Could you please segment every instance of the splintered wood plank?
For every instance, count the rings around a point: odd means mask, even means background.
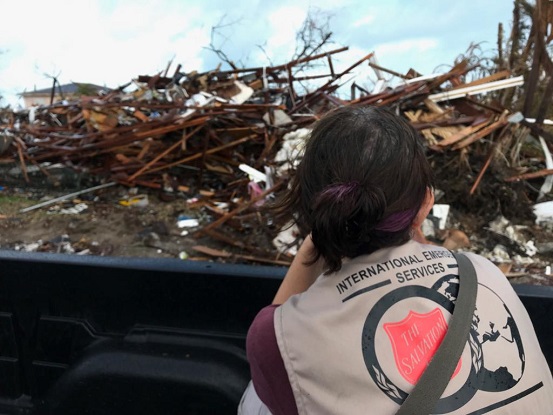
[[[116,160],[125,165],[129,164],[135,161],[121,153],[116,153],[115,156]]]
[[[479,79],[465,84],[461,84],[451,89],[453,92],[453,90],[462,88],[475,86],[502,79],[507,78],[512,73],[508,70],[504,70],[496,73]]]
[[[435,138],[436,136],[436,140],[435,144],[438,145],[440,139],[441,140],[447,139],[451,136],[459,131],[459,128],[453,127],[435,127],[437,128],[433,128],[426,130],[422,130],[425,131],[429,131]]]
[[[427,98],[423,101],[425,105],[429,110],[430,111],[436,114],[444,114],[446,111],[433,101]]]
[[[412,122],[419,122],[419,118],[422,112],[421,110],[416,110],[418,111],[405,111],[403,114]]]
[[[442,147],[448,146],[456,143],[464,139],[470,135],[486,127],[490,119],[486,119],[485,122],[482,122],[476,125],[473,124],[462,129],[457,133],[445,140],[441,141],[438,145]]]
[[[438,140],[437,139],[432,133],[430,129],[426,129],[421,131],[422,135],[426,138],[429,144],[430,145],[434,145],[438,144]]]
[[[147,153],[149,152],[151,145],[151,143],[149,142],[145,142],[137,157],[138,160],[142,160]]]
[[[482,138],[496,130],[506,125],[509,122],[503,118],[495,122],[482,129],[478,132],[465,139],[454,146],[453,145],[453,150],[458,150],[466,147]]]
[[[143,122],[145,122],[149,121],[149,117],[139,110],[135,110],[132,115],[139,120]]]
[[[553,169],[544,169],[534,172],[526,173],[515,176],[507,177],[509,178],[503,179],[507,182],[511,182],[516,181],[533,179],[543,177],[550,175],[553,175]]]
[[[231,168],[227,166],[217,165],[211,164],[207,162],[204,162],[204,164],[208,171],[209,171],[226,175],[233,175],[235,171]]]

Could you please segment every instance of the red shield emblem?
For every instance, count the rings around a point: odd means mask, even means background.
[[[437,308],[425,314],[421,314],[411,311],[408,314],[404,319],[398,322],[386,323],[383,326],[391,342],[395,360],[398,369],[402,376],[411,384],[416,384],[437,349],[441,343],[448,327],[440,308]],[[456,376],[461,367],[461,359],[457,365],[452,378]]]

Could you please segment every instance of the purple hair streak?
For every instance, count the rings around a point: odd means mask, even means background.
[[[374,229],[379,231],[390,232],[397,232],[403,230],[409,226],[412,222],[417,214],[417,210],[412,209],[393,213],[378,223]]]
[[[318,201],[325,200],[331,200],[335,202],[347,203],[347,206],[358,203],[350,196],[361,191],[361,185],[357,180],[345,183],[337,183],[327,186],[319,195]],[[412,222],[417,214],[418,210],[414,209],[410,209],[397,212],[391,214],[376,224],[373,230],[385,232],[397,232],[406,229]],[[346,212],[348,209],[346,206],[345,208]]]

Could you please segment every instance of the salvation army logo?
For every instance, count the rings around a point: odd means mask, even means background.
[[[427,366],[432,357],[435,353],[444,337],[448,327],[442,312],[438,307],[426,314],[421,314],[410,310],[407,317],[401,321],[393,323],[385,323],[383,327],[387,334],[392,345],[395,361],[398,369],[403,377],[410,383],[415,385]],[[461,361],[459,361],[452,377],[453,378],[459,373],[461,366]]]
[[[447,330],[447,326],[443,312],[452,313],[458,290],[458,276],[447,275],[436,282],[432,288],[417,286],[401,287],[386,294],[376,303],[366,318],[362,334],[362,352],[367,369],[374,382],[389,398],[401,405],[408,395],[400,385],[415,384],[443,338]],[[451,384],[457,388],[451,395],[442,397],[438,402],[433,413],[444,414],[457,410],[466,404],[478,390],[497,392],[509,389],[518,383],[524,371],[525,357],[519,332],[511,313],[496,293],[479,283],[479,304],[484,304],[485,309],[475,311],[468,341],[468,346],[465,352],[470,358],[460,360],[454,373]],[[416,297],[421,298],[437,305],[428,313],[419,313],[406,309],[402,314],[398,312],[402,308],[397,304]],[[390,349],[377,351],[375,345],[376,336],[387,336]],[[389,313],[392,307],[400,317],[391,320]],[[392,364],[389,356],[393,353]],[[382,337],[379,344],[383,344]],[[506,352],[509,358],[505,359]]]
[[[392,291],[382,297],[371,310],[365,321],[362,334],[362,351],[366,367],[375,384],[392,400],[401,405],[408,395],[396,382],[392,381],[392,373],[386,373],[390,368],[384,369],[377,355],[375,344],[377,329],[380,325],[383,317],[390,308],[405,300],[416,297],[425,299],[441,307],[451,314],[455,304],[436,290],[421,286],[405,286]],[[478,390],[478,374],[482,360],[482,354],[478,347],[477,333],[471,328],[469,340],[471,359],[464,371],[466,378],[464,382],[460,382],[460,388],[452,394],[439,400],[434,411],[436,414],[448,413],[460,408],[468,402]],[[410,384],[415,378],[415,373],[409,374],[407,378],[401,371],[401,362],[404,362],[404,372],[419,370],[422,374],[424,356],[431,355],[427,349],[431,346],[426,347],[423,340],[422,353],[412,358],[406,349],[406,355],[399,358],[401,359],[407,356],[410,360],[400,362],[396,369]],[[438,321],[438,317],[422,316],[431,320],[424,322],[427,328]],[[427,330],[423,333],[427,336],[438,335],[436,331],[432,335],[432,330]],[[418,344],[412,350],[420,349]],[[393,321],[385,323],[402,323]]]

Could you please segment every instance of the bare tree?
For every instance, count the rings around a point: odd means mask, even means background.
[[[330,22],[333,14],[314,8],[310,8],[304,21],[296,34],[296,45],[294,53],[291,59],[293,61],[308,57],[321,52],[323,48],[334,43],[332,39],[333,33],[330,29]],[[296,72],[302,71],[314,63],[310,62],[303,65],[298,65]]]
[[[333,34],[330,28],[331,24],[332,14],[328,12],[315,8],[310,8],[304,21],[296,33],[296,42],[295,49],[290,61],[293,63],[323,52],[326,47],[335,43],[332,38]],[[295,79],[303,93],[307,93],[310,89],[309,80],[309,76],[307,76],[307,82],[301,80],[298,74],[309,72],[319,67],[325,66],[325,64],[319,60],[315,61],[307,60],[305,62],[293,66],[293,72],[289,70],[288,76]],[[331,58],[329,56],[328,61],[331,74],[333,74],[333,70]],[[297,91],[292,86],[290,82],[291,95],[295,95]]]
[[[223,50],[225,45],[228,41],[229,37],[224,34],[224,29],[235,25],[241,22],[241,18],[233,21],[227,21],[227,16],[225,13],[221,18],[217,24],[211,28],[210,38],[210,42],[209,46],[203,48],[216,54],[219,59],[226,63],[234,70],[238,69],[235,63]]]

